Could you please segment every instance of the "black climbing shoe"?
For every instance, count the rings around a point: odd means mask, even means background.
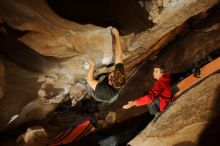
[[[199,67],[195,67],[193,70],[193,73],[194,77],[199,78],[200,78],[200,76],[201,72]]]

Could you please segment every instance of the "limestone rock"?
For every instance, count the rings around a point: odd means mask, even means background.
[[[179,34],[180,36],[174,41],[163,49],[161,54],[155,55],[152,54],[151,58],[156,58],[151,61],[147,61],[143,62],[137,70],[136,70],[130,78],[125,86],[121,91],[118,99],[115,103],[108,106],[105,110],[110,111],[117,111],[117,117],[116,121],[121,122],[129,119],[132,117],[139,116],[147,111],[146,107],[132,108],[128,110],[121,110],[123,105],[127,103],[129,100],[133,100],[146,94],[148,90],[150,90],[154,82],[152,77],[153,67],[156,64],[164,64],[169,72],[183,72],[185,71],[192,72],[192,68],[193,68],[197,59],[204,63],[207,58],[212,55],[217,54],[219,55],[219,47],[220,49],[219,36],[220,31],[219,29],[204,33],[203,34],[203,30],[207,30],[213,26],[220,21],[219,18],[216,17],[218,12],[217,11],[216,15],[211,16],[206,19],[202,21],[193,29],[188,32],[183,34]]]
[[[20,30],[27,31],[27,33],[19,38],[24,43],[36,51],[46,56],[52,56],[60,58],[71,57],[82,54],[90,56],[96,59],[98,64],[109,64],[112,60],[112,44],[111,35],[108,28],[103,28],[91,25],[83,25],[63,19],[55,14],[49,7],[44,0],[34,1],[28,1],[2,0],[1,2],[0,17],[2,21],[5,21],[15,28]],[[218,0],[201,1],[197,0],[192,1],[190,0],[185,1],[183,0],[155,0],[145,1],[141,0],[139,3],[145,11],[146,17],[149,13],[149,19],[153,21],[155,24],[152,28],[143,30],[143,31],[134,35],[130,34],[128,36],[130,37],[125,36],[124,48],[126,54],[124,59],[131,58],[135,59],[142,54],[148,52],[145,58],[150,54],[151,47],[157,43],[160,39],[168,33],[184,23],[189,18],[201,12],[205,11],[217,3]],[[138,11],[132,7],[128,13],[133,15],[134,11]],[[116,4],[122,5],[124,1],[121,1]],[[168,42],[172,37],[167,39]],[[141,62],[144,58],[138,61]],[[125,19],[121,16],[121,19]]]
[[[142,146],[148,145],[155,146],[168,146],[181,144],[185,145],[189,144],[193,145],[197,145],[199,141],[200,135],[203,131],[212,118],[216,117],[217,111],[213,111],[219,103],[215,103],[219,97],[220,78],[220,74],[216,74],[209,77],[204,81],[178,98],[176,102],[164,113],[156,120],[154,120],[139,134],[135,138],[129,142],[130,145],[135,146],[137,145]]]
[[[109,27],[105,28],[92,25],[83,25],[63,19],[56,14],[52,10],[47,4],[45,0],[18,0],[1,0],[0,5],[0,18],[1,26],[0,31],[1,35],[0,50],[4,57],[5,75],[5,81],[4,85],[7,90],[2,89],[9,92],[2,92],[0,87],[0,94],[4,95],[0,103],[1,108],[0,115],[2,119],[0,122],[0,130],[5,129],[8,123],[14,120],[19,124],[29,120],[38,120],[44,118],[47,114],[55,109],[57,104],[70,93],[79,96],[83,90],[80,93],[71,91],[74,87],[76,82],[87,74],[87,70],[82,67],[87,57],[92,57],[96,60],[97,68],[96,75],[113,69],[105,66],[113,62],[114,53],[113,52],[111,31]],[[131,33],[121,38],[122,42],[126,69],[131,68],[127,72],[131,73],[133,68],[142,61],[173,39],[184,27],[183,23],[190,17],[207,10],[218,2],[218,0],[209,0],[205,1],[193,0],[157,0],[143,1],[138,1],[144,10],[147,18],[149,13],[149,19],[155,23],[150,30],[146,28],[140,32]],[[218,45],[218,26],[213,26],[211,30],[206,30],[207,34],[195,34],[193,33],[183,40],[183,46],[186,57],[182,59],[192,59],[191,54],[197,54],[186,50],[184,43],[188,43],[190,39],[197,39],[197,37],[205,38],[206,42],[201,40],[191,45],[192,48],[201,42],[201,45],[196,50],[202,49],[202,45],[209,47],[214,47],[213,43]],[[48,98],[58,97],[56,105],[44,105],[44,99],[38,97],[52,95]],[[42,91],[44,86],[52,86],[53,91],[49,90]],[[167,60],[172,63],[177,51]],[[182,60],[182,62],[173,67],[181,68],[182,63],[188,64]],[[14,29],[6,29],[4,22]],[[119,1],[119,4],[125,5],[127,1]],[[136,13],[136,9],[128,12],[132,14]],[[4,82],[0,82],[1,87]],[[135,24],[135,21],[130,24]],[[1,72],[0,77],[3,77]],[[76,88],[81,90],[81,87]]]
[[[158,0],[156,1],[152,0],[148,3],[151,3],[151,5],[147,4],[144,6],[146,6],[152,20],[155,24],[155,26],[149,30],[145,31],[140,34],[136,35],[130,47],[129,45],[129,50],[131,51],[140,47],[144,47],[148,50],[161,38],[170,31],[179,26],[185,21],[192,16],[193,16],[201,12],[205,11],[215,4],[217,4],[218,0],[213,0],[202,2],[204,1],[194,0],[169,0],[171,1],[163,0]]]
[[[44,0],[36,1],[14,1],[16,0],[7,1],[3,0],[1,3],[1,8],[0,15],[1,20],[7,21],[10,25],[19,30],[28,31],[28,33],[20,37],[19,39],[28,46],[43,55],[48,56],[52,56],[60,58],[71,57],[82,54],[86,54],[94,58],[100,58],[101,63],[101,56],[105,57],[109,57],[108,61],[105,63],[109,64],[112,60],[112,42],[110,30],[109,28],[104,28],[96,27],[91,25],[85,26],[72,22],[63,19],[59,17],[49,8]]]
[[[18,137],[17,142],[18,143],[20,143],[20,145],[25,146],[46,146],[48,142],[48,137],[47,133],[43,127],[39,126],[33,126],[29,128],[28,128],[26,132],[26,133],[23,134]]]

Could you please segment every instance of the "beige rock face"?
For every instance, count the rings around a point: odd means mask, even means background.
[[[128,110],[121,110],[122,106],[128,102],[128,101],[136,99],[146,94],[148,90],[150,90],[154,82],[152,75],[153,70],[152,69],[154,64],[164,64],[168,71],[175,72],[182,72],[187,70],[190,72],[195,63],[195,59],[202,60],[207,59],[210,54],[214,54],[219,52],[220,44],[219,39],[220,41],[220,29],[215,29],[211,31],[206,31],[211,29],[209,28],[215,28],[220,20],[217,18],[219,11],[215,14],[211,15],[206,19],[202,21],[192,30],[188,32],[183,34],[181,32],[180,36],[169,45],[164,48],[162,53],[158,55],[152,55],[151,58],[155,61],[149,62],[144,62],[134,73],[130,78],[125,87],[122,89],[117,102],[109,106],[106,110],[113,111],[117,111],[117,122],[121,122],[129,119],[132,117],[139,116],[147,111],[145,106],[137,108],[132,108]]]
[[[211,120],[216,117],[217,113],[214,110],[218,104],[216,102],[219,97],[220,79],[220,74],[218,73],[207,78],[206,80],[195,87],[188,92],[179,97],[175,103],[164,113],[160,117],[159,119],[153,121],[139,134],[135,138],[128,143],[134,146],[144,146],[148,145],[155,146],[166,146],[177,145],[182,143],[182,145],[196,145],[199,141],[200,135]]]
[[[53,87],[57,89],[62,89],[61,93],[63,98],[70,93],[76,81],[83,77],[87,74],[87,70],[83,68],[84,62],[88,56],[94,58],[97,65],[97,74],[109,71],[111,69],[104,66],[113,62],[114,58],[111,33],[109,27],[105,28],[99,27],[92,25],[83,25],[63,19],[55,14],[49,7],[45,0],[1,0],[0,5],[0,23],[4,21],[14,28],[21,31],[24,34],[14,38],[27,46],[22,46],[17,43],[10,41],[1,46],[0,50],[8,51],[4,64],[6,69],[5,74],[5,92],[2,92],[0,87],[0,94],[4,95],[0,103],[1,108],[0,115],[2,119],[0,122],[0,129],[6,128],[9,121],[24,111],[25,115],[29,115],[29,120],[37,119],[38,120],[43,118],[50,112],[57,106],[48,106],[43,104],[38,96],[39,91],[44,84],[50,80]],[[129,34],[121,38],[124,52],[125,65],[132,68],[145,59],[153,52],[157,50],[166,44],[180,31],[182,27],[177,28],[190,17],[208,9],[218,2],[218,0],[209,0],[205,1],[193,0],[189,0],[185,1],[181,0],[173,0],[171,1],[163,0],[142,1],[141,6],[149,13],[149,17],[155,24],[152,28],[136,34]],[[10,31],[8,31],[4,28],[0,28],[0,32],[11,37]],[[36,52],[28,54],[27,51],[22,52],[22,48],[31,49]],[[80,92],[71,92],[79,96]],[[38,72],[31,70],[36,68],[39,69]],[[1,87],[3,83],[4,78],[2,78]],[[3,77],[1,72],[0,77]],[[26,118],[23,122],[28,120]],[[18,122],[23,123],[22,120]],[[52,59],[48,57],[54,57]],[[169,34],[172,29],[173,31]]]
[[[52,56],[60,58],[67,57],[72,57],[81,54],[86,54],[95,58],[98,63],[105,62],[110,63],[112,54],[111,38],[108,28],[102,28],[90,25],[82,25],[62,19],[55,14],[48,6],[44,0],[34,1],[28,1],[2,0],[1,5],[0,18],[19,30],[26,30],[30,32],[20,38],[21,41],[36,51],[46,56]],[[166,34],[180,25],[189,18],[208,9],[218,2],[218,0],[198,1],[200,0],[190,0],[186,1],[182,0],[174,0],[170,1],[164,0],[159,0],[153,1],[141,1],[140,4],[147,13],[149,13],[149,17],[156,25],[149,30],[146,30],[135,35],[129,35],[130,39],[125,39],[125,43],[128,50],[126,58],[139,55],[149,51],[152,46],[156,43]],[[133,51],[139,48],[145,48],[138,51]]]
[[[145,59],[149,57],[153,52],[157,50],[163,46],[168,43],[163,43],[163,42],[168,42],[173,39],[173,35],[169,35],[169,32],[174,31],[175,34],[175,28],[176,28],[185,22],[190,17],[200,13],[200,12],[204,12],[215,4],[219,2],[218,0],[203,1],[197,0],[152,0],[150,1],[140,1],[140,2],[142,6],[149,14],[149,19],[153,21],[155,23],[154,27],[142,32],[135,35],[130,38],[130,42],[127,46],[129,53],[132,52],[129,56],[133,60],[135,60],[134,64],[137,64],[141,62]],[[166,40],[161,40],[162,36]],[[132,66],[132,60],[129,65]],[[129,69],[133,67],[128,67]]]
[[[148,49],[153,45],[162,37],[167,33],[183,23],[186,20],[192,16],[205,11],[212,6],[218,2],[218,0],[212,0],[204,2],[203,2],[199,0],[169,0],[171,1],[165,0],[155,0],[157,1],[151,0],[153,1],[146,1],[144,4],[144,8],[148,11],[149,11],[150,16],[148,17],[156,24],[153,28],[135,36],[135,38],[133,42],[129,48],[129,50],[133,50],[140,47],[143,47]]]
[[[16,142],[21,145],[24,146],[46,146],[48,142],[48,137],[47,133],[43,127],[39,126],[35,126],[28,128],[26,132],[18,137],[18,138]]]
[[[43,55],[48,56],[52,56],[60,58],[67,57],[72,57],[81,54],[87,54],[92,57],[97,58],[97,56],[105,56],[106,58],[106,53],[110,53],[110,56],[112,56],[112,45],[111,34],[108,28],[104,28],[96,27],[91,25],[83,26],[76,23],[65,20],[57,16],[46,4],[45,0],[35,1],[16,1],[14,0],[10,1],[6,1],[2,0],[1,3],[1,10],[0,15],[2,20],[6,21],[12,26],[17,29],[31,31],[18,39],[20,40],[31,48]],[[110,58],[107,63],[111,62],[111,58]]]

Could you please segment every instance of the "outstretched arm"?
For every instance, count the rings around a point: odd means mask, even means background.
[[[114,41],[115,55],[115,64],[119,63],[123,63],[122,55],[122,51],[120,39],[118,30],[116,28],[112,27],[111,30],[113,35]]]
[[[159,84],[158,82],[156,83],[155,83],[154,87],[144,96],[137,99],[133,101],[129,101],[126,105],[123,106],[124,109],[128,109],[134,106],[141,106],[150,104],[151,102],[163,92],[164,88],[165,88],[163,83]]]
[[[88,61],[90,65],[89,68],[89,70],[87,76],[87,83],[91,86],[94,91],[98,83],[98,81],[94,79],[94,74],[95,66],[95,62],[91,59],[88,60]]]
[[[135,105],[134,101],[129,101],[125,106],[124,104],[123,109],[128,109],[134,106],[135,106]]]

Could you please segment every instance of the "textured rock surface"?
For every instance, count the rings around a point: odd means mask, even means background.
[[[28,128],[26,132],[18,137],[17,141],[16,141],[19,145],[26,146],[46,146],[48,142],[48,135],[44,128],[40,126],[34,126],[29,128]]]
[[[25,44],[36,51],[46,56],[52,56],[60,58],[67,57],[72,57],[81,54],[87,54],[96,58],[108,52],[112,53],[111,48],[112,50],[112,42],[110,34],[109,29],[101,28],[89,25],[85,26],[80,25],[76,23],[65,20],[57,16],[46,4],[45,0],[35,1],[16,1],[14,0],[10,1],[6,1],[2,0],[1,5],[0,18],[8,23],[15,28],[24,31],[28,31],[27,34],[19,38]]]
[[[219,114],[218,111],[215,111],[216,106],[220,103],[217,103],[219,97],[220,79],[220,74],[216,74],[211,76],[188,92],[179,97],[178,99],[166,112],[162,114],[158,120],[152,122],[137,136],[131,141],[128,143],[134,146],[138,145],[143,146],[147,145],[156,146],[166,146],[177,145],[181,143],[185,143],[185,145],[189,144],[194,145],[198,144],[200,135],[209,122]]]
[[[43,0],[35,1],[17,1],[13,0],[9,1],[3,0],[1,5],[0,18],[8,23],[15,28],[25,31],[30,31],[19,39],[33,49],[42,54],[48,56],[53,56],[61,58],[74,56],[80,53],[83,54],[88,54],[93,57],[96,58],[98,63],[101,63],[102,58],[106,56],[105,53],[113,53],[106,48],[111,48],[111,40],[109,37],[109,31],[106,29],[90,25],[82,25],[62,19],[55,14],[46,4]],[[170,1],[164,0],[155,1],[141,1],[143,7],[150,16],[149,17],[156,25],[150,29],[137,34],[128,36],[127,40],[125,36],[125,43],[128,50],[126,58],[134,56],[138,56],[146,52],[152,51],[150,48],[162,38],[166,34],[180,25],[190,17],[206,10],[218,2],[218,0],[201,1],[197,0],[190,1],[174,0]],[[138,48],[144,48],[137,51],[132,51]]]
[[[3,63],[5,67],[5,91],[0,103],[1,108],[0,115],[2,119],[0,122],[0,130],[5,129],[10,121],[19,114],[23,115],[22,112],[29,116],[27,118],[11,124],[20,124],[29,120],[38,120],[43,118],[57,106],[50,107],[43,104],[38,94],[43,85],[52,85],[53,89],[61,89],[59,93],[65,98],[69,93],[79,94],[75,92],[71,92],[75,84],[80,78],[85,77],[87,70],[82,68],[86,57],[90,56],[94,58],[97,64],[97,74],[109,71],[111,68],[105,66],[113,62],[114,55],[112,45],[112,38],[109,28],[104,28],[91,25],[83,25],[63,19],[55,14],[48,6],[44,0],[33,1],[21,0],[1,0],[0,5],[0,17],[1,23],[0,27],[1,37],[0,50],[4,57]],[[195,0],[191,1],[175,0],[169,1],[165,0],[157,1],[152,0],[150,1],[139,1],[142,8],[146,10],[146,14],[149,14],[149,19],[155,23],[153,27],[136,34],[132,33],[125,36],[121,37],[127,74],[131,73],[132,69],[151,54],[167,44],[176,34],[180,33],[185,26],[183,24],[188,18],[208,9],[218,2],[218,0],[213,0],[203,1]],[[193,56],[188,57],[187,55],[196,54],[196,51],[192,53],[186,50],[187,47],[183,45],[190,40],[197,39],[193,36],[202,37],[206,39],[196,42],[192,48],[199,43],[203,44],[197,49],[204,49],[201,46],[212,47],[216,43],[213,50],[218,47],[218,27],[214,27],[210,30],[206,29],[207,34],[192,32],[182,45],[186,52],[187,52],[185,59],[193,58]],[[183,62],[171,66],[179,69],[181,65],[189,61],[183,60]],[[176,58],[177,52],[176,51],[168,62],[172,62]],[[11,27],[16,30],[6,28],[5,22]],[[125,4],[123,0],[120,4]],[[127,101],[123,100],[120,104]],[[211,37],[212,41],[207,38]],[[211,41],[207,44],[205,43]]]
[[[142,115],[146,111],[146,107],[133,108],[128,110],[121,110],[122,106],[130,100],[133,100],[144,95],[153,85],[152,70],[154,64],[165,64],[167,69],[172,72],[180,72],[188,70],[190,72],[195,63],[195,60],[202,60],[206,59],[211,54],[219,54],[220,50],[220,29],[214,29],[210,31],[204,33],[204,31],[208,30],[220,22],[219,11],[211,14],[208,18],[203,20],[194,27],[190,28],[189,32],[183,34],[179,34],[176,40],[173,41],[167,46],[157,55],[153,55],[150,57],[154,60],[144,62],[134,73],[131,77],[126,85],[121,91],[119,98],[114,104],[108,106],[105,110],[117,111],[117,119],[116,121],[120,122],[128,119],[134,116]]]
[[[154,44],[163,36],[167,33],[183,23],[186,20],[190,17],[202,12],[206,11],[207,9],[218,2],[217,0],[213,0],[207,1],[205,3],[199,0],[155,0],[157,1],[151,0],[153,1],[143,1],[145,9],[149,11],[150,15],[149,17],[155,24],[155,26],[151,29],[147,31],[141,33],[136,36],[134,42],[129,49],[132,50],[140,47],[149,48]]]

